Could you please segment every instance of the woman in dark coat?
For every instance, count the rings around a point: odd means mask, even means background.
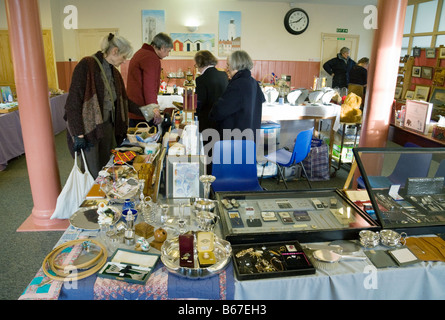
[[[263,93],[257,81],[251,75],[251,70],[253,67],[253,63],[249,55],[244,51],[240,50],[232,53],[227,59],[228,68],[231,78],[226,90],[211,110],[209,117],[216,122],[221,140],[238,139],[246,138],[255,141],[256,134],[261,129],[262,105],[265,100]],[[237,131],[232,131],[238,128],[241,132],[241,136],[238,137]]]
[[[199,123],[199,131],[202,132],[206,129],[211,128],[216,129],[215,125],[216,124],[209,119],[209,113],[214,104],[221,96],[226,89],[228,82],[228,75],[223,71],[216,69],[217,59],[209,50],[202,50],[197,52],[194,58],[196,66],[201,75],[196,78],[197,109],[196,111]]]

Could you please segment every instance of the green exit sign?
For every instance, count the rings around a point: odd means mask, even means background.
[[[337,28],[336,31],[337,29],[337,33],[348,33],[348,29],[342,28]]]
[[[345,40],[345,38],[339,38],[338,36],[337,40]]]

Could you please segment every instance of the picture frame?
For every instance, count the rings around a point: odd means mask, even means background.
[[[412,69],[412,77],[416,77],[420,78],[421,77],[421,73],[422,67],[420,66],[413,66]]]
[[[417,85],[415,88],[414,96],[414,100],[427,101],[428,101],[429,91],[430,91],[430,87],[428,86]]]
[[[441,67],[436,67],[434,71],[433,78],[433,85],[438,86],[444,86],[445,82],[445,68]]]
[[[200,156],[196,155],[168,155],[166,158],[166,193],[168,198],[192,198],[190,197],[201,198],[205,197],[203,184],[199,181],[199,177],[206,174],[206,157],[202,155]]]
[[[425,101],[421,101],[407,100],[406,103],[405,115],[403,123],[404,128],[423,134],[426,134],[428,130],[427,124],[430,122],[431,114],[433,108],[433,104]]]
[[[434,87],[432,91],[431,98],[430,96],[429,102],[433,104],[436,108],[436,106],[441,107],[445,107],[445,88],[435,87]]]
[[[445,59],[445,47],[440,47],[439,52],[439,59]]]
[[[402,89],[404,89],[400,86],[396,86],[395,91],[395,93],[394,98],[396,99],[400,99],[402,94]]]
[[[436,58],[436,48],[426,48],[425,50],[426,54],[426,58]]]
[[[405,94],[405,100],[409,100],[407,99],[411,100],[414,99],[415,91],[413,90],[407,90]]]
[[[429,79],[431,80],[433,76],[433,67],[431,67],[423,66],[421,72],[421,78],[425,79]]]
[[[421,48],[417,47],[415,47],[411,50],[413,50],[413,57],[420,57],[421,53]]]
[[[14,102],[13,101],[13,97],[12,92],[10,86],[0,86],[1,97],[2,103]]]

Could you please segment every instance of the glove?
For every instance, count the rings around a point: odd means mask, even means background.
[[[74,152],[77,152],[81,150],[86,150],[87,152],[92,145],[89,142],[88,144],[85,138],[79,138],[78,136],[74,136],[74,143],[73,148]]]

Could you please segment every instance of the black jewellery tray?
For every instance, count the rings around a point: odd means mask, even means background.
[[[236,245],[232,245],[232,257],[236,276],[238,280],[248,280],[270,278],[315,274],[315,268],[309,260],[298,241],[290,241],[286,242],[280,242],[260,243]]]

